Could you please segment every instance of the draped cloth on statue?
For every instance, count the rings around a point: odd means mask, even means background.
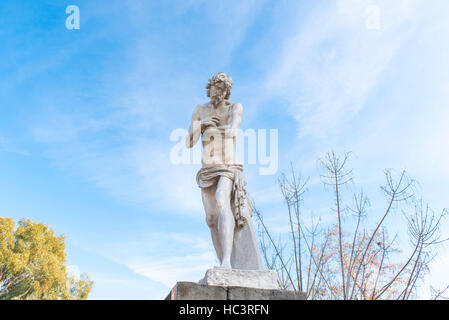
[[[246,189],[246,181],[243,175],[243,166],[239,164],[234,165],[218,165],[210,167],[204,167],[199,170],[196,177],[197,183],[200,188],[207,188],[216,185],[220,177],[226,177],[233,182],[231,194],[231,208],[236,222],[236,226],[234,232],[234,237],[233,248],[231,258],[231,265],[233,269],[259,270],[263,269],[263,266],[258,245],[257,237],[252,219],[252,204]]]

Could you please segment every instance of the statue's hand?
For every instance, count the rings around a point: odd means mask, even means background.
[[[224,125],[217,127],[217,129],[222,130],[228,130],[232,127],[228,124]]]
[[[220,121],[220,120],[218,117],[214,116],[210,118],[207,118],[201,122],[202,132],[203,132],[209,127],[217,127]]]

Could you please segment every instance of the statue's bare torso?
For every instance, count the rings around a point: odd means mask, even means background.
[[[243,108],[241,104],[225,100],[216,107],[211,102],[199,106],[195,109],[192,121],[200,122],[196,125],[197,132],[194,133],[194,138],[199,139],[200,130],[202,130],[202,143],[203,147],[202,160],[203,167],[207,167],[224,164],[231,165],[236,164],[235,152],[236,134],[240,126]],[[219,119],[216,126],[209,126],[200,128],[202,123],[214,117]],[[195,137],[195,133],[199,136]]]

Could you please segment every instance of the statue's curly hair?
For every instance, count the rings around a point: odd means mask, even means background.
[[[211,85],[220,82],[224,83],[226,87],[226,95],[224,99],[229,100],[231,93],[231,89],[233,86],[233,81],[231,77],[225,73],[224,72],[220,72],[216,74],[210,79],[209,79],[208,83],[206,86],[207,92],[207,96],[210,97],[210,91]]]

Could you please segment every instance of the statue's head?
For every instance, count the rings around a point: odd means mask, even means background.
[[[228,100],[230,97],[233,84],[232,78],[224,72],[219,72],[211,78],[206,86],[207,92],[207,96],[211,98],[211,100],[224,100],[222,99]]]

